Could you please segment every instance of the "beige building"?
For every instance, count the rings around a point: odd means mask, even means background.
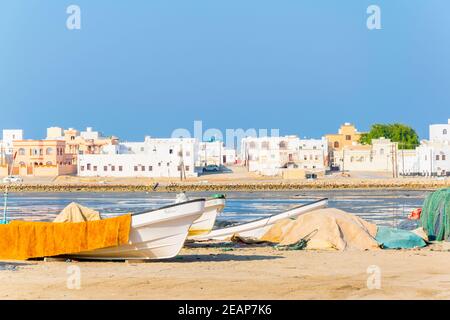
[[[339,166],[338,165],[338,161],[334,157],[335,151],[342,151],[346,147],[354,146],[358,145],[361,137],[362,133],[358,132],[358,131],[354,125],[349,123],[344,123],[339,129],[337,134],[330,134],[324,135],[328,142],[328,149],[330,152],[330,164],[335,167]]]
[[[391,172],[395,173],[398,172],[398,164],[399,160],[398,153],[398,143],[390,141],[390,139],[380,138],[372,140],[372,145],[351,145],[345,146],[340,150],[333,151],[333,158],[342,171],[356,171],[379,172]]]
[[[12,172],[13,175],[28,176],[56,176],[76,173],[75,159],[74,155],[65,153],[66,144],[65,141],[59,140],[19,140],[13,142],[13,150],[15,158],[12,166],[5,167],[1,167],[0,175],[5,176]]]
[[[101,154],[104,147],[111,145],[117,145],[120,140],[116,137],[103,137],[101,133],[89,127],[84,131],[81,132],[72,128],[65,130],[59,127],[52,127],[47,129],[47,140],[64,140],[66,143],[66,153],[75,155],[84,154]]]

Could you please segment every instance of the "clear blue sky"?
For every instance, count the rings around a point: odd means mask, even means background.
[[[373,122],[401,122],[412,125],[423,139],[427,137],[428,123],[445,123],[450,114],[450,0],[371,0],[309,0],[144,0],[139,1],[75,0],[7,0],[0,7],[0,128],[24,128],[28,138],[43,138],[47,126],[78,127],[93,126],[106,134],[114,134],[128,140],[141,140],[144,135],[169,136],[174,128],[192,128],[194,120],[202,120],[205,128],[279,128],[283,134],[317,137],[336,130],[342,122],[354,122],[360,130],[367,130]],[[378,4],[382,11],[382,30],[369,31],[366,27],[366,9],[369,4]],[[77,3],[81,8],[81,30],[69,31],[66,27],[66,6]]]

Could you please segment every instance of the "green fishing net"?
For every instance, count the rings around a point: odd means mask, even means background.
[[[450,187],[445,189],[441,189],[431,194],[425,199],[422,210],[421,219],[421,224],[431,241],[450,241],[450,221],[449,217],[450,213]]]

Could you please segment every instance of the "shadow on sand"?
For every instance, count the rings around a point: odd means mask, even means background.
[[[133,259],[127,260],[105,260],[85,259],[81,260],[77,259],[69,259],[65,261],[64,260],[58,261],[69,263],[73,262],[92,263],[116,263],[120,264],[128,261],[132,264],[139,263],[139,264],[144,263],[183,263],[206,262],[215,262],[238,261],[245,261],[272,260],[284,258],[283,256],[260,255],[242,254],[218,253],[216,254],[184,254],[173,258],[161,260],[142,260],[138,259],[134,260]]]
[[[173,263],[173,262],[180,263],[207,262],[216,262],[239,261],[247,261],[270,260],[281,259],[285,257],[280,256],[258,255],[242,255],[223,253],[224,254],[218,253],[220,254],[203,254],[181,255],[174,258],[162,261],[160,262],[164,262]]]
[[[18,267],[22,266],[26,266],[30,264],[26,263],[10,262],[9,262],[0,261],[0,271],[16,271]]]

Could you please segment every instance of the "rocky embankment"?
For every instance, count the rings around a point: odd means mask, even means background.
[[[325,180],[293,182],[247,183],[243,182],[237,183],[210,183],[206,184],[196,183],[178,183],[160,184],[155,188],[156,184],[140,185],[110,184],[32,184],[11,185],[9,189],[12,192],[179,192],[183,191],[198,192],[222,192],[241,191],[245,192],[260,191],[290,191],[310,189],[322,189],[326,190],[339,189],[434,189],[450,187],[450,180],[399,180],[390,179],[382,180]]]

